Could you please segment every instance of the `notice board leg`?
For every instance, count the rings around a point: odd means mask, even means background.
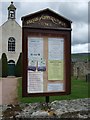
[[[46,103],[50,102],[49,101],[49,96],[46,96]]]

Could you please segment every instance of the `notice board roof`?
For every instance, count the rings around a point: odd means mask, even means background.
[[[56,28],[58,29],[63,28],[71,28],[71,25],[72,21],[59,14],[48,8],[47,9],[41,10],[31,14],[24,16],[21,18],[23,27],[27,27],[42,28],[53,28],[51,29]]]
[[[54,14],[56,16],[61,17],[66,20],[72,23],[72,21],[61,15],[52,10],[48,8],[41,10],[34,13],[32,13],[28,15],[22,17],[21,20],[25,20],[23,19],[27,18],[37,15],[42,14],[47,12],[48,13]]]

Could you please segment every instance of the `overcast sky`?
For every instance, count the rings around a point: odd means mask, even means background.
[[[72,53],[84,53],[88,52],[88,47],[90,43],[88,43],[88,6],[90,6],[90,4],[87,2],[90,0],[77,0],[79,1],[75,0],[12,0],[17,9],[16,12],[16,20],[21,26],[21,17],[32,13],[38,11],[42,9],[49,8],[58,13],[59,13],[59,14],[64,16],[72,21],[72,48],[71,46]],[[10,4],[11,0],[0,0],[1,1],[3,2],[0,2],[0,25],[1,25],[6,21],[7,21],[8,14],[7,13],[7,8]],[[2,20],[1,18],[2,16]],[[90,15],[90,12],[89,13]]]

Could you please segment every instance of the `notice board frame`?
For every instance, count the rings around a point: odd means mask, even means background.
[[[43,29],[37,28],[39,29],[34,28],[26,27],[23,26],[22,33],[22,51],[23,61],[22,59],[23,65],[22,80],[22,96],[25,97],[31,97],[46,96],[54,96],[63,95],[70,94],[71,92],[71,29],[58,29],[60,30],[56,29]],[[27,45],[28,37],[43,37],[41,36],[46,36],[59,37],[63,37],[64,39],[64,43],[65,49],[64,53],[65,57],[64,55],[65,60],[64,58],[65,62],[65,68],[64,66],[65,71],[64,75],[66,76],[64,76],[65,82],[65,91],[63,92],[48,92],[44,93],[46,92],[42,93],[28,93],[27,90],[27,68],[28,64],[27,57],[28,59],[27,50]]]

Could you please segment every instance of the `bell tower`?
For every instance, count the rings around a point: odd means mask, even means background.
[[[15,14],[16,8],[13,4],[13,2],[11,2],[10,6],[8,8],[8,19],[15,19]]]

